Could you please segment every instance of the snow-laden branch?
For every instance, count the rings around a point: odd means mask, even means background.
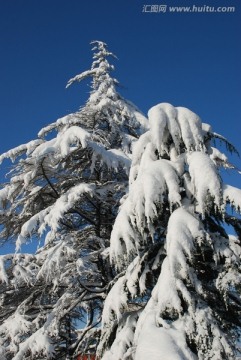
[[[223,187],[223,198],[224,202],[230,204],[236,211],[240,212],[241,210],[241,190],[238,188],[234,187],[230,185],[224,184]]]
[[[25,144],[23,144],[4,153],[0,155],[0,164],[1,164],[3,160],[9,158],[13,163],[15,160],[15,159],[23,154],[29,155],[30,154],[40,145],[43,143],[43,140],[39,139],[35,139],[37,140],[33,140]]]
[[[193,193],[196,198],[199,207],[199,211],[203,214],[208,210],[209,206],[209,202],[208,198],[213,197],[213,202],[218,209],[220,209],[222,202],[221,194],[222,190],[222,186],[220,177],[215,166],[208,155],[201,152],[194,152],[187,156],[187,161],[189,165],[189,172],[191,177],[191,181],[193,185]]]

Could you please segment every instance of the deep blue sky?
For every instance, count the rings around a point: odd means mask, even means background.
[[[240,113],[241,93],[240,89],[241,73],[241,8],[238,0],[102,0],[0,0],[0,153],[34,138],[40,128],[68,113],[76,110],[85,102],[89,89],[85,84],[74,85],[68,89],[64,88],[69,78],[89,68],[91,64],[90,41],[98,39],[107,42],[109,49],[117,55],[119,60],[115,62],[116,71],[114,75],[123,86],[120,90],[122,95],[135,103],[146,113],[150,107],[160,102],[169,102],[177,106],[185,106],[199,114],[204,122],[211,123],[215,131],[223,134],[241,150],[240,142],[241,124]],[[193,5],[226,6],[236,6],[235,13],[175,13],[146,13],[142,11],[144,4],[163,4],[181,6]]]

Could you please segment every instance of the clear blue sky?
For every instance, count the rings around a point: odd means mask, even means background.
[[[116,71],[114,75],[123,86],[120,91],[123,96],[137,104],[145,113],[152,106],[160,102],[169,102],[177,106],[185,106],[199,114],[204,122],[211,123],[215,131],[223,134],[241,150],[240,142],[241,124],[240,114],[241,92],[240,84],[241,78],[241,8],[239,0],[155,0],[91,0],[0,0],[0,108],[0,153],[34,138],[40,128],[68,113],[76,110],[84,103],[89,90],[84,83],[64,89],[68,79],[78,73],[89,68],[91,63],[90,40],[103,40],[109,45],[109,49],[117,55],[119,60],[115,62]],[[203,5],[216,6],[236,6],[235,13],[146,13],[141,11],[145,4],[165,4],[173,6]]]

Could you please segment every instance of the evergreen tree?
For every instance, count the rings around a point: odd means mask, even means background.
[[[116,90],[117,81],[110,74],[113,69],[107,59],[114,56],[103,42],[94,41],[94,59],[91,69],[76,76],[68,82],[67,86],[88,77],[92,79],[90,96],[86,104],[78,111],[61,118],[41,130],[37,139],[13,149],[1,155],[0,160],[10,158],[14,164],[9,176],[9,181],[2,185],[0,192],[0,217],[1,231],[0,236],[3,242],[12,240],[16,241],[17,253],[0,256],[0,360],[47,359],[76,359],[77,354],[85,352],[93,353],[98,343],[100,331],[100,321],[104,299],[113,278],[108,256],[109,238],[120,200],[127,188],[132,145],[147,128],[147,120],[133,104],[123,99]],[[41,245],[35,254],[21,253],[21,244],[40,239]]]
[[[188,109],[164,103],[151,108],[149,114],[150,130],[141,136],[134,146],[128,193],[124,197],[111,234],[110,256],[115,275],[103,309],[101,341],[98,350],[102,360],[135,360],[150,360],[208,360],[235,359],[240,355],[239,340],[241,332],[241,289],[240,285],[241,245],[241,221],[239,216],[241,207],[241,190],[224,183],[221,176],[221,169],[234,168],[229,162],[227,156],[215,147],[215,138],[225,143],[231,152],[236,150],[223,137],[213,132],[210,126],[201,122],[200,118]],[[236,235],[228,235],[226,225],[232,226]]]

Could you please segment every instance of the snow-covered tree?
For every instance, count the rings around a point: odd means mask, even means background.
[[[209,125],[201,122],[200,118],[190,110],[163,103],[150,109],[148,113],[150,128],[134,145],[133,156],[129,184],[129,193],[124,196],[111,235],[110,256],[115,275],[103,309],[101,340],[98,349],[101,359],[106,360],[149,360],[207,360],[236,359],[240,355],[239,342],[241,331],[241,276],[240,272],[241,260],[241,221],[239,216],[241,207],[241,190],[224,183],[222,179],[222,169],[234,169],[226,155],[216,148],[215,139],[224,143],[231,152],[235,150],[225,138],[213,132]],[[228,235],[226,225],[232,226],[236,235]]]
[[[123,99],[116,90],[117,81],[110,75],[113,68],[107,59],[114,56],[103,42],[94,41],[94,59],[91,69],[76,76],[68,82],[67,86],[86,78],[92,79],[90,96],[85,105],[76,112],[68,115],[47,126],[40,131],[37,139],[8,151],[0,156],[0,162],[9,157],[14,164],[8,176],[9,181],[2,185],[0,192],[0,236],[3,242],[16,240],[17,253],[0,256],[0,360],[47,359],[75,359],[78,354],[84,352],[95,352],[100,332],[100,321],[104,299],[113,278],[113,274],[109,265],[108,249],[111,230],[116,217],[119,201],[125,192],[128,181],[132,145],[147,128],[147,120],[133,104]],[[21,253],[21,245],[29,241],[39,243],[39,247],[35,254]]]

